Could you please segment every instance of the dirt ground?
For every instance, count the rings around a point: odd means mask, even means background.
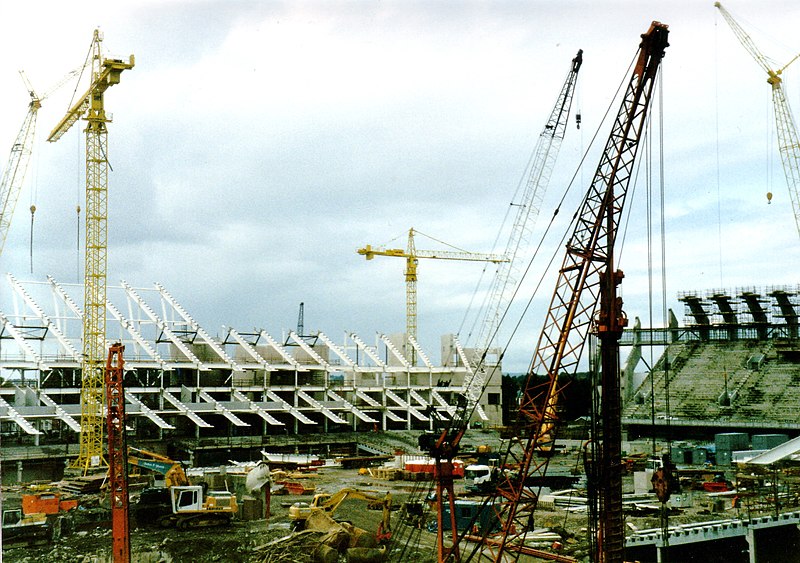
[[[141,563],[247,562],[264,563],[270,561],[269,543],[291,535],[288,509],[294,502],[311,502],[311,495],[271,495],[271,518],[251,521],[234,520],[230,526],[182,531],[149,527],[133,526],[131,532],[132,560]],[[79,563],[105,563],[111,561],[111,533],[108,512],[96,507],[96,523],[83,524],[54,543],[40,546],[3,545],[3,561],[10,563],[72,562]],[[431,482],[386,481],[357,469],[325,467],[304,476],[303,481],[314,486],[317,492],[333,493],[347,487],[378,495],[391,491],[394,506],[398,508],[409,498],[424,499],[433,486]],[[398,562],[432,563],[436,561],[436,535],[424,528],[410,527],[401,522],[401,511],[393,511],[392,516],[393,541],[389,544],[388,560]],[[586,561],[585,537],[587,525],[586,513],[571,513],[562,509],[546,510],[541,507],[535,513],[535,528],[559,532],[563,540],[562,553]],[[373,534],[378,528],[382,514],[380,510],[368,510],[364,500],[346,499],[334,514],[335,520],[346,521]],[[625,522],[639,529],[660,527],[659,514],[652,512],[627,516]],[[310,561],[310,549],[286,544],[280,561]],[[699,508],[695,510],[671,516],[671,523],[721,517]],[[571,456],[564,455],[553,461],[551,467],[564,469],[576,465]],[[464,491],[464,481],[456,481],[456,495]],[[632,490],[632,478],[627,478],[624,491]],[[488,436],[478,435],[474,440],[483,443]],[[436,518],[431,512],[427,517],[431,520]]]
[[[273,541],[291,534],[288,509],[295,502],[311,502],[311,495],[271,495],[271,515],[268,521],[264,519],[251,521],[234,520],[230,526],[190,530],[179,530],[134,525],[131,532],[132,559],[141,563],[194,563],[199,561],[218,562],[260,562],[265,560],[261,547]],[[103,563],[111,561],[111,525],[106,521],[85,529],[79,529],[51,544],[39,546],[15,545],[4,545],[2,561],[10,563],[72,562],[81,563]],[[391,490],[395,506],[399,507],[414,487],[401,481],[377,481],[369,476],[359,475],[358,470],[322,469],[305,480],[316,486],[318,492],[335,492],[344,487],[353,487],[363,491],[380,494]],[[367,510],[365,501],[348,499],[341,504],[335,515],[335,519],[351,522],[354,526],[376,532],[382,516],[381,510]],[[431,557],[435,535],[425,531],[415,530],[415,545],[404,546],[404,559],[422,563],[436,560]],[[400,523],[395,510],[393,525],[396,535],[407,540],[408,532]],[[298,554],[297,562],[302,560],[309,553]]]

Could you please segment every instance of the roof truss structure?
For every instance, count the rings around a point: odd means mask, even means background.
[[[222,326],[220,337],[205,328],[162,284],[140,289],[122,281],[119,286],[108,286],[106,308],[107,343],[121,342],[125,348],[127,414],[131,420],[150,425],[159,432],[179,432],[181,418],[199,433],[223,422],[246,431],[258,432],[261,425],[282,428],[326,428],[330,424],[355,428],[358,424],[406,426],[431,423],[431,418],[424,413],[431,408],[452,416],[454,395],[462,392],[469,371],[463,366],[436,366],[416,340],[408,339],[422,365],[412,367],[398,347],[403,335],[374,334],[374,343],[346,331],[340,343],[319,331],[313,340],[290,331],[278,337],[263,329],[243,330]],[[72,431],[79,432],[82,310],[79,304],[83,297],[83,284],[62,283],[49,276],[45,281],[21,281],[9,274],[5,280],[12,291],[0,291],[0,384],[0,423],[13,424],[26,434],[38,436],[46,421],[59,421]],[[452,382],[446,393],[434,387],[442,378]]]

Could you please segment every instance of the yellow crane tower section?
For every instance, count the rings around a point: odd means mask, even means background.
[[[376,256],[385,256],[405,258],[406,262],[406,268],[404,273],[406,282],[406,331],[408,336],[416,341],[417,333],[417,270],[418,260],[422,258],[429,259],[468,261],[480,261],[496,263],[508,262],[508,258],[502,255],[470,252],[459,250],[416,250],[414,238],[415,229],[409,228],[407,249],[388,249],[381,247],[373,248],[370,244],[357,250],[358,254],[365,256],[367,260],[371,260]],[[413,346],[408,346],[406,356],[412,366],[416,364],[416,354]]]
[[[86,121],[86,188],[83,341],[80,452],[72,467],[86,474],[93,467],[103,467],[107,465],[103,452],[103,397],[106,326],[107,229],[108,225],[108,175],[107,124],[111,121],[105,113],[104,94],[109,87],[119,83],[121,72],[134,68],[134,55],[127,61],[102,58],[102,38],[99,30],[95,30],[91,50],[92,77],[90,87],[67,112],[50,134],[48,141],[55,142],[65,134],[77,120],[83,117]]]
[[[797,229],[800,235],[800,198],[798,191],[800,184],[800,143],[794,119],[783,92],[781,75],[786,68],[799,58],[800,54],[796,55],[782,67],[775,70],[750,37],[733,18],[729,12],[718,1],[715,5],[731,28],[735,36],[757,63],[768,75],[767,81],[771,86],[779,148]]]

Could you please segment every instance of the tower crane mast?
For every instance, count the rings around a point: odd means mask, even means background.
[[[728,24],[736,37],[745,49],[768,75],[767,82],[771,87],[779,146],[779,150],[785,175],[796,226],[800,235],[800,196],[798,191],[800,187],[800,141],[793,115],[783,92],[781,75],[786,68],[799,58],[800,54],[796,55],[782,67],[775,70],[750,37],[719,2],[714,3]]]
[[[576,371],[591,327],[598,333],[608,361],[604,362],[601,416],[609,422],[603,426],[601,464],[604,469],[598,489],[604,497],[600,500],[597,561],[621,563],[624,549],[620,445],[619,378],[617,341],[626,322],[615,290],[624,275],[615,269],[614,244],[643,131],[660,63],[667,46],[668,27],[654,21],[642,37],[633,72],[591,185],[575,217],[575,224],[567,245],[553,295],[531,364],[520,401],[516,431],[518,439],[510,442],[505,454],[504,467],[514,466],[515,471],[500,472],[496,493],[487,498],[501,525],[501,532],[493,538],[475,537],[483,557],[496,561],[516,560],[523,554],[537,556],[537,551],[524,543],[532,523],[538,495],[527,485],[535,477],[545,473],[550,456],[537,455],[541,442],[552,439],[557,416],[555,405],[560,390],[559,375]],[[536,384],[536,377],[545,375],[544,384]],[[602,309],[596,314],[599,301]]]
[[[483,261],[497,263],[507,262],[508,258],[502,255],[470,252],[458,250],[417,250],[414,238],[415,229],[410,228],[408,236],[407,250],[399,249],[376,248],[369,245],[357,250],[358,254],[365,256],[366,260],[371,260],[376,256],[385,256],[405,258],[406,262],[405,274],[406,284],[406,331],[409,336],[416,340],[417,334],[417,265],[419,259],[433,259],[463,261]],[[416,352],[410,345],[407,350],[407,358],[412,365],[416,365]]]
[[[134,68],[134,55],[127,62],[117,59],[103,58],[101,33],[95,29],[91,50],[91,82],[89,88],[67,112],[50,134],[47,141],[56,142],[82,117],[86,120],[86,186],[84,292],[80,451],[72,466],[86,474],[93,467],[105,466],[102,438],[103,430],[103,375],[105,360],[106,316],[107,235],[108,223],[108,136],[107,125],[111,120],[105,113],[104,94],[108,88],[119,83],[121,72]]]

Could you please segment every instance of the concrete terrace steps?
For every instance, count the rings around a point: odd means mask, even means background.
[[[800,402],[800,365],[779,358],[771,341],[748,341],[693,343],[671,347],[672,368],[669,373],[670,415],[677,418],[728,421],[763,419],[780,423],[796,423],[795,408]],[[635,394],[645,399],[640,403],[632,402],[624,407],[624,419],[649,419],[653,408],[658,415],[666,412],[663,364],[663,355],[653,372],[639,386]],[[749,369],[748,364],[755,355],[764,355],[759,369]],[[720,399],[727,389],[730,406],[720,405]],[[650,400],[651,384],[655,392],[655,401]]]

